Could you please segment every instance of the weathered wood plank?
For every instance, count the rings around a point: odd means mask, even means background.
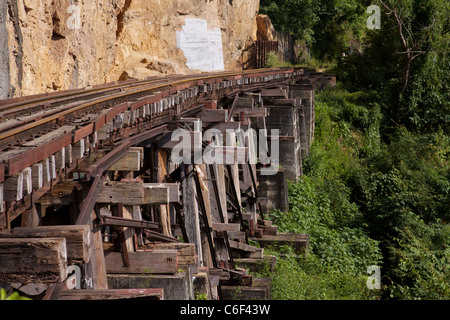
[[[196,264],[196,260],[195,245],[190,243],[156,243],[147,245],[147,248],[157,250],[178,250],[178,265],[189,265]]]
[[[178,239],[171,236],[165,235],[161,233],[147,229],[145,232],[145,238],[151,241],[160,241],[165,242],[178,243]]]
[[[67,226],[55,226],[25,227],[14,228],[10,233],[10,237],[6,233],[0,234],[0,238],[8,237],[9,238],[66,238],[67,259],[74,262],[77,261],[88,262],[90,257],[90,231],[87,225],[83,226],[69,225]]]
[[[159,229],[158,223],[146,221],[141,220],[129,219],[107,216],[100,216],[102,226],[103,226],[126,227],[140,229]]]
[[[32,187],[35,189],[41,189],[43,186],[43,182],[44,180],[43,175],[44,173],[43,168],[43,164],[41,163],[37,163],[39,164],[36,164],[31,167],[32,173]]]
[[[84,139],[82,139],[76,143],[72,146],[72,156],[76,159],[83,159],[85,155],[85,143]]]
[[[43,205],[69,205],[74,203],[75,199],[76,189],[77,187],[82,188],[82,192],[83,196],[88,195],[88,188],[84,188],[85,184],[78,182],[79,181],[65,180],[67,181],[62,181],[53,185],[52,190],[51,190],[41,197],[35,202],[40,203]]]
[[[246,233],[243,231],[236,232],[232,231],[228,231],[227,234],[228,238],[230,239],[241,240],[245,240],[246,236]],[[215,237],[219,237],[217,238],[223,237],[223,234],[220,232],[216,232]]]
[[[256,247],[245,244],[238,242],[230,240],[229,242],[231,248],[240,250],[248,252],[256,252],[257,250],[257,248]]]
[[[51,179],[55,179],[57,174],[56,159],[55,155],[53,155],[49,157],[49,163],[50,175]]]
[[[180,202],[181,194],[180,188],[181,188],[180,184],[178,183],[144,183],[144,188],[159,187],[167,188],[169,193],[169,202],[172,203],[176,202]]]
[[[131,181],[123,181],[119,182],[113,181],[105,181],[96,203],[115,204],[122,203],[128,206],[151,204],[169,204],[169,189],[161,185],[156,185],[146,186],[140,181],[133,180]]]
[[[72,145],[69,145],[65,147],[65,164],[69,166],[72,164],[73,160],[73,153],[72,149],[73,149]]]
[[[247,117],[264,118],[268,116],[268,113],[267,108],[240,108],[235,111],[236,114],[242,114]]]
[[[4,188],[3,183],[0,183],[0,213],[3,213],[4,209]]]
[[[163,300],[164,296],[164,291],[161,287],[161,289],[121,289],[99,290],[63,290],[60,295],[58,300],[67,300],[71,301],[82,300],[132,300],[136,299],[141,300]]]
[[[105,254],[106,269],[107,273],[114,274],[142,274],[146,273],[153,274],[173,274],[177,273],[178,267],[177,250],[157,250],[148,252],[144,251],[134,252],[129,253],[130,267],[124,267],[122,254],[117,252],[110,252]]]
[[[43,170],[43,182],[46,183],[50,181],[51,179],[50,162],[49,158],[46,159],[40,162],[42,164]]]
[[[22,173],[18,173],[11,177],[7,179],[4,183],[4,201],[18,201],[22,199],[23,197],[23,173],[21,172]]]
[[[144,203],[144,190],[142,182],[133,181],[121,182],[110,181],[106,181],[103,185],[102,189],[97,199],[97,203],[101,203],[114,204],[122,203],[125,205],[140,205]]]
[[[197,116],[203,122],[226,122],[228,118],[228,110],[205,110]]]
[[[65,168],[66,162],[66,150],[67,149],[63,148],[55,154],[56,168],[56,170],[60,170]]]
[[[159,185],[160,186],[156,185],[149,186],[145,185],[144,188],[144,199],[142,203],[143,204],[156,204],[165,205],[169,204],[169,189],[163,186]],[[167,227],[167,220],[165,224]],[[165,218],[168,219],[168,217]],[[168,234],[170,233],[165,233]]]
[[[32,170],[29,166],[29,168],[27,168],[22,171],[23,175],[23,194],[26,195],[30,194],[33,192],[32,177]]]
[[[93,221],[96,217],[95,211],[92,210],[89,221],[88,225],[91,231],[89,234],[91,239],[90,254],[91,257],[88,263],[84,265],[84,272],[86,279],[92,279],[93,286],[90,288],[98,290],[108,289],[107,275],[105,258],[103,248],[103,244],[101,231],[101,227],[97,225],[94,225]]]
[[[38,227],[40,223],[40,215],[37,210],[36,205],[37,204],[32,204],[30,208],[26,210],[22,213],[21,222],[21,227],[30,227],[35,228],[33,227]]]
[[[138,171],[141,169],[141,165],[142,161],[141,160],[143,153],[143,148],[138,148],[140,149],[133,148],[128,151],[125,155],[112,166],[107,170],[110,171]]]
[[[198,204],[196,198],[196,189],[193,174],[194,174],[192,165],[187,165],[181,164],[181,174],[183,193],[183,207],[185,227],[188,239],[185,240],[191,243],[195,243],[196,253],[199,257],[199,261],[203,261],[203,255],[201,241],[200,226],[198,210]]]
[[[210,191],[208,188],[206,179],[207,179],[207,164],[199,164],[195,166],[196,173],[197,173],[196,177],[198,181],[198,185],[197,192],[202,195],[198,199],[201,206],[203,212],[204,209],[203,216],[203,223],[206,228],[204,232],[201,233],[202,243],[203,261],[203,265],[214,265],[213,258],[215,258],[215,253],[213,246],[214,246],[212,226],[212,213],[210,198]],[[210,233],[207,231],[210,230]]]
[[[12,239],[0,239],[0,282],[7,283],[52,283],[64,281],[67,275],[67,255],[66,242],[65,238],[51,238],[37,239],[33,238],[21,239]]]
[[[232,231],[236,232],[241,231],[240,227],[241,228],[240,224],[222,223],[212,223],[212,229],[216,231]]]
[[[128,252],[133,252],[135,251],[134,242],[134,236],[136,233],[134,229],[135,228],[131,228],[125,227],[123,231],[124,233],[125,242],[127,249]],[[123,206],[122,215],[123,218],[131,220],[132,218],[133,206]]]

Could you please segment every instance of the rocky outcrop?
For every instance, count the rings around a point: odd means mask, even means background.
[[[9,79],[10,75],[9,70],[9,60],[8,39],[8,35],[6,27],[7,13],[7,3],[4,1],[0,1],[0,99],[5,99],[9,94]]]
[[[285,61],[294,62],[298,57],[303,48],[301,48],[301,44],[295,41],[292,36],[287,33],[278,31],[274,27],[270,18],[266,15],[260,15],[256,16],[257,26],[257,36],[258,40],[274,41],[278,41],[279,45],[279,54],[281,59]]]
[[[256,36],[256,17],[259,7],[259,0],[77,0],[12,0],[0,2],[0,41],[7,41],[9,45],[0,44],[0,98],[41,93],[57,90],[71,89],[133,77],[140,78],[163,74],[199,72],[189,68],[184,51],[178,47],[177,32],[181,32],[186,24],[186,19],[198,19],[206,22],[208,30],[218,30],[222,40],[223,70],[240,69],[247,57],[247,50]]]

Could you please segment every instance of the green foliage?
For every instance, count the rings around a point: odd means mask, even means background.
[[[318,18],[315,13],[316,11],[316,0],[310,0],[300,1],[296,0],[261,0],[261,5],[260,12],[269,15],[274,25],[278,30],[287,32],[292,35],[296,39],[306,39],[312,42],[312,29]]]
[[[365,21],[363,15],[365,8],[364,4],[356,0],[262,0],[260,12],[269,16],[277,30],[285,31],[292,35],[296,40],[304,40],[311,49],[313,57],[322,60],[332,61],[343,52],[346,52],[351,44],[360,40],[363,34]]]
[[[275,54],[271,52],[270,51],[267,55],[267,60],[265,64],[265,67],[268,68],[285,68],[294,66],[291,63],[283,61]]]
[[[404,128],[400,128],[390,144],[384,147],[379,156],[373,159],[373,166],[366,192],[368,204],[366,208],[366,215],[373,237],[383,243],[385,254],[385,264],[387,281],[391,284],[389,297],[403,299],[448,299],[450,295],[448,266],[450,262],[448,244],[450,240],[448,229],[446,225],[450,217],[450,167],[448,159],[449,146],[449,137],[440,132],[428,135],[420,135],[412,134]]]
[[[8,296],[8,294],[6,290],[2,288],[0,290],[0,300],[31,300],[31,299],[24,297],[20,296],[18,292],[15,292]]]
[[[307,258],[297,258],[290,247],[284,247],[276,251],[269,251],[270,254],[277,255],[277,262],[274,274],[270,275],[272,279],[272,300],[358,300],[377,299],[376,292],[372,292],[367,289],[366,284],[367,278],[361,274],[357,276],[328,269],[322,265],[322,260],[313,254],[309,254]]]
[[[408,0],[406,1],[385,1],[390,8],[394,8],[395,4],[399,4],[398,10],[401,14],[403,35],[410,49],[404,48],[398,29],[397,23],[392,14],[388,15],[382,6],[382,17],[381,30],[368,30],[362,42],[362,50],[339,60],[338,65],[338,76],[349,91],[368,89],[377,91],[382,112],[385,116],[385,128],[391,128],[398,125],[404,126],[415,131],[430,133],[442,128],[448,135],[450,126],[449,83],[448,73],[450,69],[450,64],[448,57],[450,40],[449,25],[450,5],[448,1]],[[402,96],[402,90],[406,70],[407,54],[408,50],[412,51],[412,55],[418,54],[411,62],[406,90]]]
[[[195,300],[201,301],[208,300],[207,295],[205,293],[201,294],[198,292],[196,292],[195,296]]]
[[[404,127],[398,127],[385,139],[383,128],[384,113],[377,101],[377,94],[372,91],[347,92],[339,85],[319,93],[316,98],[316,132],[310,155],[304,162],[304,178],[289,184],[290,207],[288,212],[275,211],[271,217],[282,232],[310,233],[310,252],[307,258],[297,259],[285,255],[280,257],[274,281],[274,296],[280,299],[376,299],[380,298],[403,299],[449,299],[449,230],[447,224],[450,218],[450,163],[448,157],[450,149],[450,138],[442,130],[428,134],[413,133]],[[366,270],[369,265],[382,266],[383,291],[369,291],[365,288]]]
[[[391,9],[396,5],[401,18],[403,35],[413,54],[417,54],[408,68],[408,50],[404,46],[394,14],[387,15],[380,2],[363,1],[317,0],[262,0],[262,11],[271,17],[276,26],[292,33],[298,39],[305,41],[311,52],[310,60],[318,67],[321,61],[337,61],[335,68],[339,81],[338,86],[319,93],[316,97],[316,132],[309,156],[303,163],[304,178],[289,184],[290,207],[288,212],[274,212],[272,218],[282,231],[310,233],[311,251],[307,258],[299,259],[289,254],[281,255],[273,285],[275,298],[314,299],[449,299],[450,267],[449,237],[450,203],[450,109],[449,84],[450,2],[443,0],[383,0]],[[381,265],[383,286],[381,292],[368,291],[365,287],[366,271],[369,265]],[[371,4],[378,4],[382,9],[381,30],[368,30],[364,24],[368,16],[364,10]],[[355,49],[352,53],[341,57],[350,44]]]

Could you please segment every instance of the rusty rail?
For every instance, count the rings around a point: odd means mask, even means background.
[[[265,69],[231,73],[225,72],[184,78],[176,78],[171,81],[162,83],[151,80],[138,83],[140,88],[112,94],[68,107],[61,103],[61,99],[71,100],[75,96],[81,96],[81,91],[65,93],[48,97],[31,97],[32,103],[36,103],[36,99],[40,99],[39,103],[47,103],[51,100],[62,104],[62,111],[53,113],[49,116],[39,119],[32,119],[18,127],[12,129],[0,130],[0,184],[7,176],[11,176],[32,165],[47,158],[68,145],[75,143],[99,130],[116,116],[125,112],[134,111],[146,104],[146,105],[159,103],[163,99],[172,98],[181,92],[191,92],[196,89],[198,95],[229,95],[263,83],[282,82],[293,78],[303,71],[295,69],[283,69],[269,70]],[[1,160],[1,155],[5,150],[23,147],[23,143],[53,130],[87,114],[96,114],[95,120],[80,124],[77,128],[58,137],[49,144],[44,144],[17,154],[10,158]],[[181,103],[169,103],[170,107],[166,110],[152,111],[152,115],[145,117],[148,124],[147,129],[151,129],[158,123],[157,119],[165,116],[163,122],[189,108],[187,103],[180,109]],[[2,106],[4,112],[8,107],[15,108],[30,105],[29,100],[19,102],[10,100],[8,105]],[[183,100],[193,101],[192,97],[183,96]],[[101,89],[110,93],[111,87]],[[125,82],[124,87],[129,89],[130,84]],[[99,88],[87,90],[90,94]],[[117,89],[121,86],[113,84],[112,88]]]

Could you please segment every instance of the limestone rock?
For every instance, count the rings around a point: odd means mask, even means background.
[[[75,2],[68,0],[18,0],[7,2],[3,0],[0,6],[0,34],[3,41],[7,39],[9,52],[0,49],[0,69],[2,73],[0,80],[0,98],[34,94],[82,87],[114,81],[124,78],[143,78],[154,75],[180,73],[193,73],[199,70],[189,70],[186,57],[177,44],[177,32],[181,31],[186,24],[186,19],[200,19],[206,21],[208,30],[219,30],[222,42],[224,71],[240,69],[248,58],[247,48],[256,38],[256,16],[259,9],[259,0],[209,0],[205,2],[196,0],[80,0]]]

